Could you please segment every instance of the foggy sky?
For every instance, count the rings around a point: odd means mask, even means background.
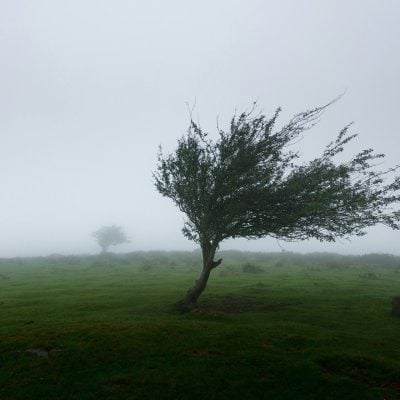
[[[222,129],[236,111],[248,109],[255,99],[268,116],[280,105],[283,109],[279,122],[283,124],[295,113],[326,103],[345,91],[345,96],[325,113],[320,124],[308,133],[299,145],[305,159],[317,156],[345,125],[354,120],[351,131],[360,135],[348,146],[347,157],[364,148],[372,148],[387,155],[383,169],[399,163],[400,55],[400,2],[396,0],[274,1],[261,0],[177,1],[107,1],[1,0],[0,6],[0,257],[98,252],[98,247],[89,234],[103,225],[117,224],[122,226],[131,238],[131,243],[114,249],[121,251],[157,249],[194,249],[197,245],[184,238],[181,232],[184,217],[169,200],[158,194],[151,182],[159,144],[171,152],[188,127],[189,117],[185,102],[196,103],[195,114],[204,128],[214,136],[217,116]],[[381,226],[369,230],[369,236],[333,244],[311,241],[294,244],[279,242],[287,251],[333,251],[343,253],[385,252],[399,254],[399,234]],[[226,241],[222,247],[262,251],[281,251],[275,239]]]

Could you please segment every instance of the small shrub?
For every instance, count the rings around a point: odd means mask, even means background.
[[[106,260],[103,260],[99,259],[92,262],[91,266],[97,268],[97,267],[104,268],[109,268],[113,267],[113,264],[112,264]]]
[[[245,263],[242,267],[242,272],[245,273],[263,273],[264,271],[262,268],[257,265],[250,263]]]
[[[400,317],[400,296],[395,296],[392,300],[392,315],[396,317]]]
[[[370,272],[367,273],[361,274],[359,274],[359,276],[360,278],[376,280],[379,279],[378,275],[374,273]]]
[[[153,269],[153,266],[147,263],[143,264],[140,268],[140,271],[148,271]]]
[[[328,260],[325,264],[326,268],[334,270],[340,269],[344,269],[345,267],[345,265],[338,260]]]
[[[286,267],[286,263],[282,260],[278,260],[275,264],[275,267],[280,268]]]
[[[130,265],[131,263],[129,259],[125,258],[121,258],[117,261],[119,261],[119,264],[124,265]]]

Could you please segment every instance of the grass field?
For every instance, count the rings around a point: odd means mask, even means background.
[[[191,285],[199,273],[199,253],[171,253],[154,252],[104,257],[57,257],[4,260],[0,262],[0,400],[87,399],[341,399],[400,399],[400,319],[391,315],[391,299],[400,293],[400,257],[379,256],[349,257],[314,255],[305,256],[230,252],[223,254],[224,262],[213,274],[197,310],[182,314],[173,306]]]

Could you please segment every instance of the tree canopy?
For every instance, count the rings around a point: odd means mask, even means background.
[[[97,240],[97,242],[101,248],[103,253],[107,252],[109,247],[115,245],[121,244],[129,242],[129,240],[121,227],[114,225],[109,226],[104,226],[97,230],[98,231],[93,232],[92,236]]]
[[[218,128],[218,139],[212,140],[192,118],[187,134],[178,140],[178,147],[173,153],[164,155],[160,147],[157,168],[154,174],[156,188],[164,196],[171,198],[186,216],[183,232],[186,237],[200,244],[203,251],[203,268],[210,271],[222,262],[213,260],[217,248],[223,240],[236,237],[257,238],[269,236],[285,240],[301,240],[313,238],[323,241],[334,241],[338,238],[365,234],[365,228],[381,223],[395,229],[400,228],[400,212],[396,205],[400,199],[400,177],[394,175],[399,166],[383,170],[377,168],[384,155],[375,153],[372,149],[362,150],[347,161],[338,161],[336,157],[357,134],[349,134],[349,125],[342,129],[335,140],[328,144],[320,156],[308,162],[299,162],[299,152],[293,150],[293,145],[303,133],[315,125],[321,114],[330,104],[297,114],[279,130],[273,129],[280,112],[280,107],[270,119],[255,108],[232,117],[228,131]],[[197,298],[188,299],[189,291],[185,303],[195,303]]]

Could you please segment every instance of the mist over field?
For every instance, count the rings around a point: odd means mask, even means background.
[[[131,241],[115,248],[118,253],[145,250],[191,250],[198,247],[181,234],[184,217],[169,199],[163,198],[155,189],[152,174],[156,167],[158,145],[172,152],[179,138],[186,132],[190,119],[186,102],[194,107],[193,116],[212,137],[216,137],[217,127],[226,128],[234,113],[249,109],[255,100],[268,117],[280,106],[283,110],[277,125],[282,126],[296,113],[324,104],[343,93],[343,97],[326,111],[317,125],[296,145],[305,161],[317,157],[344,126],[354,121],[351,131],[360,135],[348,145],[343,157],[348,158],[361,149],[370,148],[384,154],[383,169],[399,163],[399,144],[398,111],[400,107],[399,72],[400,2],[393,0],[380,2],[362,0],[321,2],[317,1],[204,1],[198,4],[175,0],[167,2],[95,1],[19,1],[3,0],[0,4],[0,173],[0,257],[98,253],[99,248],[91,234],[102,226],[115,224],[124,228]],[[383,226],[368,229],[368,236],[332,243],[321,243],[315,240],[297,243],[278,242],[274,239],[245,240],[237,239],[223,242],[222,249],[275,252],[284,250],[298,252],[328,251],[345,254],[388,253],[399,255],[399,233]]]
[[[205,1],[1,0],[0,5],[0,400],[146,400],[263,399],[286,400],[394,400],[400,398],[400,162],[399,154],[400,66],[400,0],[343,0],[233,0]]]

